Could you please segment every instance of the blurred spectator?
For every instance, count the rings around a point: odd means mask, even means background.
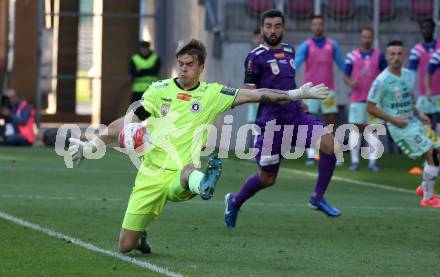
[[[253,33],[252,40],[253,48],[258,46],[263,42],[260,29],[259,27],[255,29]]]
[[[132,96],[131,103],[140,100],[143,94],[153,82],[159,80],[159,76],[158,76],[161,64],[159,56],[154,52],[150,48],[150,43],[146,41],[140,41],[138,45],[138,52],[131,57],[130,64],[129,68],[132,79]]]
[[[35,140],[34,126],[35,118],[35,113],[31,106],[24,100],[18,98],[14,89],[8,89],[2,96],[0,108],[0,117],[3,124],[0,128],[0,141],[2,145],[27,146],[34,144]]]

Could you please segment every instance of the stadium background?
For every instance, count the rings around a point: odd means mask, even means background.
[[[350,172],[347,165],[336,169],[328,194],[329,199],[342,210],[343,216],[335,220],[309,209],[306,204],[316,178],[316,168],[304,166],[304,160],[289,160],[284,163],[276,186],[256,195],[243,209],[238,227],[234,230],[227,229],[223,222],[223,197],[227,192],[236,191],[246,176],[255,173],[255,163],[234,158],[224,159],[224,172],[213,198],[208,202],[197,198],[181,204],[170,204],[160,220],[151,226],[149,240],[153,247],[153,255],[142,255],[136,252],[126,256],[118,254],[118,235],[136,171],[126,156],[110,149],[100,161],[86,160],[79,168],[67,169],[62,158],[50,147],[0,147],[0,250],[0,276],[265,276],[439,276],[439,210],[422,208],[413,190],[420,184],[421,176],[408,174],[409,167],[422,165],[423,159],[411,160],[399,154],[386,154],[378,162],[382,170],[377,175],[367,171],[367,161],[361,159],[361,171]],[[39,124],[41,129],[57,127],[64,123],[78,123],[84,127],[92,123],[107,123],[126,112],[131,92],[128,63],[139,39],[150,40],[164,62],[161,77],[166,78],[174,73],[175,60],[174,53],[180,42],[195,37],[207,43],[209,54],[204,80],[221,82],[236,87],[242,86],[244,57],[251,48],[251,35],[257,24],[257,14],[271,5],[283,8],[287,15],[286,40],[296,46],[310,35],[308,17],[315,9],[326,17],[328,35],[337,39],[345,53],[359,44],[359,29],[366,25],[374,26],[379,35],[377,42],[382,48],[390,38],[403,40],[408,51],[421,37],[417,20],[431,16],[438,22],[439,1],[383,0],[268,1],[226,0],[211,1],[171,0],[144,1],[132,0],[0,0],[0,83],[2,90],[9,85],[16,88],[20,96],[31,101],[39,110]],[[343,83],[337,70],[338,104],[346,104],[348,88]],[[235,128],[246,121],[246,106],[232,110]],[[374,1],[383,8],[374,9]],[[160,274],[164,270],[170,270],[172,274]],[[346,115],[341,111],[340,120]]]
[[[344,55],[350,50],[359,46],[359,30],[365,26],[372,26],[377,34],[375,44],[382,48],[390,39],[400,39],[404,42],[408,51],[421,37],[417,20],[432,17],[438,22],[439,0],[233,0],[132,0],[128,1],[112,0],[35,0],[0,0],[0,84],[3,89],[10,85],[16,89],[21,97],[29,100],[37,108],[37,123],[42,129],[57,127],[62,123],[107,124],[126,112],[130,96],[130,78],[128,74],[129,57],[136,51],[137,41],[141,39],[151,41],[154,49],[162,58],[163,64],[160,76],[164,78],[175,75],[175,51],[178,46],[192,37],[200,39],[207,44],[209,54],[203,80],[216,81],[235,87],[242,87],[244,72],[243,61],[248,51],[252,48],[251,41],[252,32],[258,25],[258,14],[268,8],[280,8],[287,14],[285,41],[297,46],[310,35],[308,18],[312,13],[321,14],[326,18],[326,34],[339,42]],[[343,82],[341,72],[336,69],[337,101],[341,111],[338,116],[339,123],[345,123],[347,118],[348,88]],[[229,112],[234,115],[233,134],[246,122],[247,107],[243,106]],[[302,83],[302,69],[297,75],[297,82]]]

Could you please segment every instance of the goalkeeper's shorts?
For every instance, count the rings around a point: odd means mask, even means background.
[[[150,222],[159,217],[167,201],[171,201],[175,202],[188,200],[195,196],[190,190],[187,190],[182,187],[180,179],[181,175],[181,170],[165,170],[151,164],[147,166],[149,173],[144,170],[139,170],[135,180],[135,184],[131,193],[122,226],[125,229],[135,231],[143,231]]]

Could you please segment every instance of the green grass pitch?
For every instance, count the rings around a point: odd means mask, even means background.
[[[346,180],[333,180],[327,193],[327,199],[344,213],[340,218],[332,219],[308,208],[306,204],[314,186],[315,179],[302,173],[316,171],[316,167],[304,167],[304,160],[286,161],[275,186],[259,193],[242,207],[236,229],[227,229],[223,222],[223,196],[228,192],[238,190],[246,177],[256,171],[255,163],[235,159],[223,160],[224,168],[223,175],[212,200],[206,201],[195,199],[182,203],[169,203],[160,219],[152,224],[149,229],[153,255],[134,253],[128,255],[187,276],[384,276],[440,276],[440,211],[418,207],[419,198],[413,193],[349,183],[351,179],[411,190],[420,183],[421,177],[407,174],[409,167],[422,164],[422,160],[412,161],[402,156],[388,155],[379,160],[380,174],[366,172],[366,162],[358,173],[349,172],[346,165],[336,169],[335,175]],[[80,168],[66,169],[62,159],[50,148],[0,148],[0,211],[108,250],[116,252],[120,227],[136,170],[127,157],[110,150],[103,159],[84,161]],[[63,240],[51,237],[0,218],[0,276],[164,276],[118,259],[91,251]]]

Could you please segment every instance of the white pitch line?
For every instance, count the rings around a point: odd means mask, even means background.
[[[338,208],[344,209],[349,209],[372,210],[402,210],[400,211],[407,210],[424,212],[429,211],[437,212],[440,210],[434,209],[429,209],[418,207],[401,207],[397,206],[393,207],[368,206],[367,206],[338,206]],[[246,202],[246,206],[251,206],[274,207],[309,207],[305,204],[283,203],[274,203],[252,202]],[[188,201],[182,203],[187,204],[210,205],[224,205],[224,202],[210,201],[205,202],[197,201]]]
[[[61,200],[65,201],[69,200],[74,201],[82,200],[89,201],[103,201],[102,198],[88,198],[66,197],[51,196],[31,195],[0,195],[0,198],[7,199],[25,199],[48,200]],[[339,206],[340,208],[347,209],[355,209],[378,210],[408,210],[421,211],[425,212],[427,209],[417,208],[418,207],[391,207],[369,206]],[[274,207],[307,207],[307,204],[283,203],[271,203],[257,202],[253,201],[246,204],[248,206]],[[188,205],[224,205],[224,202],[216,201],[186,201],[181,204]],[[107,199],[107,201],[124,201],[124,199],[112,198],[114,199]],[[428,209],[428,210],[433,211],[437,211],[433,209]]]
[[[116,198],[104,198],[106,197],[98,198],[83,198],[71,196],[62,196],[64,197],[58,196],[51,196],[31,195],[18,195],[2,194],[4,195],[0,195],[0,198],[7,199],[27,199],[48,200],[70,200],[74,201],[78,200],[95,201],[99,201],[103,202],[108,201],[121,201],[124,199]]]
[[[399,188],[382,184],[352,179],[333,175],[331,180],[334,180],[347,183],[360,185],[363,186],[376,188],[380,189],[393,191],[405,193],[415,194],[415,191],[413,190]],[[294,173],[294,174],[306,176],[312,178],[316,178],[319,174],[310,172],[297,170],[283,167],[280,167],[280,170],[287,172]],[[236,162],[240,162],[242,161],[230,160]]]
[[[332,180],[364,186],[387,190],[405,193],[413,194],[415,192],[412,190],[399,188],[382,184],[352,179],[333,175]],[[101,173],[112,174],[110,173],[119,174],[134,174],[136,171],[130,169],[128,170],[113,170],[97,169],[87,168],[89,169],[81,168],[76,168],[74,172],[85,173]],[[22,170],[31,171],[35,171],[58,172],[66,172],[66,169],[62,168],[34,168],[12,167],[0,167],[0,171],[3,170],[9,170],[24,171]],[[284,171],[293,173],[313,178],[317,178],[317,173],[315,173],[286,168],[281,167],[280,169]]]
[[[72,237],[66,235],[41,226],[21,219],[0,211],[0,218],[7,220],[14,223],[45,234],[51,237],[68,241],[83,248],[109,256],[118,259],[135,265],[166,276],[173,277],[186,277],[179,273],[173,272],[167,269],[157,265],[128,256],[126,256],[116,252],[104,249],[90,243],[85,242],[79,239]]]
[[[135,168],[134,169],[120,170],[96,169],[97,168],[75,168],[71,169],[67,168],[56,168],[38,167],[34,168],[14,166],[2,166],[1,168],[0,166],[0,171],[18,171],[23,172],[21,171],[40,172],[59,172],[64,173],[70,170],[73,172],[80,173],[96,173],[117,174],[134,174],[137,172]]]
[[[413,190],[398,188],[391,186],[375,183],[358,180],[342,177],[337,176],[333,175],[332,180],[353,184],[381,189],[405,193],[415,194],[415,191]],[[316,173],[306,172],[293,169],[283,168],[280,169],[282,170],[300,175],[302,175],[313,178],[315,178],[319,175]]]

